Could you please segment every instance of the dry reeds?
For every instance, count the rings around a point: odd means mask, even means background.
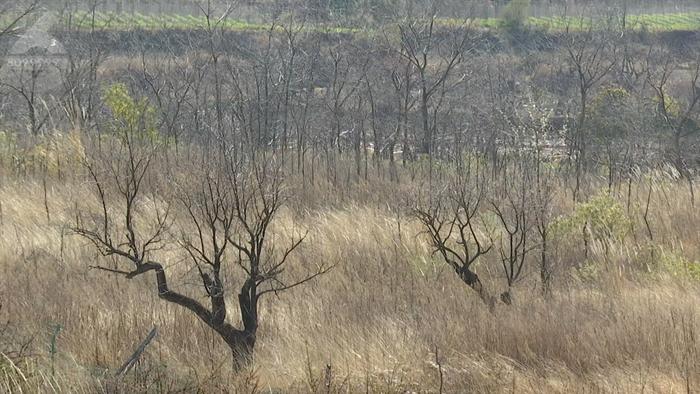
[[[628,235],[604,248],[594,243],[585,263],[578,248],[560,245],[551,257],[557,262],[552,297],[542,298],[534,260],[524,280],[516,286],[518,297],[515,306],[500,305],[492,314],[433,252],[390,181],[357,182],[343,197],[324,204],[322,196],[332,188],[317,182],[304,193],[317,195],[311,203],[297,198],[275,223],[275,241],[285,241],[290,228],[309,230],[309,236],[295,257],[300,266],[320,261],[333,261],[337,268],[315,282],[263,301],[255,360],[244,372],[232,373],[227,347],[188,311],[158,299],[152,277],[129,280],[88,269],[99,259],[106,265],[114,264],[67,230],[78,202],[83,210],[96,209],[90,189],[79,181],[49,182],[45,199],[42,183],[23,178],[5,182],[0,190],[2,209],[0,231],[0,391],[7,392],[359,392],[480,392],[695,392],[700,389],[700,285],[685,269],[700,262],[700,209],[690,206],[686,184],[658,177],[635,180],[628,214],[633,228]],[[196,298],[203,296],[177,247],[165,249],[160,257],[172,269],[172,285]],[[160,331],[140,362],[125,378],[113,378],[114,371],[154,325]],[[504,288],[495,254],[482,259],[475,267],[492,289]],[[52,374],[48,349],[52,326],[63,327],[56,339],[55,369]],[[564,196],[555,200],[561,212],[570,212],[573,207]],[[229,271],[226,281],[236,283],[236,271]],[[625,192],[614,198],[627,207]],[[405,193],[415,186],[402,186]]]

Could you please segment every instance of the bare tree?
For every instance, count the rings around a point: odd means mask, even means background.
[[[476,225],[485,193],[482,175],[464,176],[446,191],[444,196],[432,197],[426,207],[419,207],[414,210],[414,214],[422,224],[433,248],[454,270],[462,281],[477,292],[482,301],[492,310],[495,305],[495,300],[481,281],[478,275],[472,270],[472,266],[478,258],[488,253],[492,248],[492,244],[485,245],[478,233]]]
[[[67,34],[64,43],[72,49],[68,54],[67,64],[62,75],[63,89],[66,93],[62,100],[61,107],[71,127],[78,130],[85,129],[94,126],[95,116],[98,108],[99,92],[98,70],[107,58],[110,50],[108,47],[101,45],[100,37],[104,35],[105,28],[97,25],[96,20],[98,0],[93,0],[89,5],[89,11],[78,20],[72,13],[70,21],[61,27],[74,34]],[[78,34],[78,28],[72,25],[77,22],[89,25],[89,31]],[[61,12],[72,12],[65,9]],[[71,7],[67,4],[66,9]]]
[[[343,154],[343,138],[345,133],[343,129],[344,122],[348,120],[347,110],[352,104],[351,98],[355,97],[362,81],[362,77],[369,64],[369,58],[361,60],[350,55],[350,49],[340,43],[328,50],[328,60],[330,64],[327,78],[329,79],[328,86],[325,90],[326,99],[325,106],[332,120],[332,133],[327,134],[326,142],[323,147],[327,165],[327,172],[330,180],[334,183],[338,182],[337,169],[337,157]]]
[[[184,195],[181,199],[195,230],[194,234],[185,233],[182,238],[184,247],[201,276],[202,283],[211,302],[210,326],[219,333],[233,351],[234,361],[238,364],[251,354],[255,343],[258,324],[258,302],[265,294],[282,292],[307,282],[331,269],[331,265],[319,264],[310,274],[291,279],[284,276],[290,256],[304,241],[305,235],[293,238],[287,246],[280,247],[269,241],[270,225],[287,198],[281,168],[273,157],[262,157],[254,162],[242,161],[234,162],[224,158],[227,167],[212,170],[202,176],[197,193]],[[222,268],[226,263],[233,264],[243,272],[243,280],[237,296],[243,329],[235,328],[226,322],[225,288],[222,278]]]
[[[159,115],[159,129],[163,131],[165,135],[179,142],[180,133],[177,127],[180,119],[183,115],[183,110],[187,99],[194,83],[195,72],[183,62],[171,57],[167,58],[159,56],[147,56],[145,47],[141,53],[141,73],[139,81],[141,86],[145,86],[147,90],[154,99]]]
[[[413,65],[409,62],[405,62],[400,68],[398,72],[395,70],[391,70],[391,79],[394,90],[397,108],[396,115],[396,124],[393,136],[390,140],[388,148],[389,159],[393,168],[395,158],[394,154],[396,142],[401,138],[402,142],[402,159],[404,166],[407,158],[411,156],[411,147],[409,143],[409,113],[415,105],[416,99],[412,96],[412,92],[415,81],[413,75]]]
[[[422,132],[420,153],[432,154],[434,141],[435,119],[430,116],[434,95],[445,87],[447,81],[458,64],[462,62],[472,36],[466,23],[459,27],[451,30],[447,33],[437,31],[435,13],[425,18],[412,20],[399,25],[400,41],[400,48],[399,53],[414,70],[417,74],[417,80],[420,90],[420,96],[419,103],[420,107]],[[397,91],[401,90],[397,86]]]
[[[700,58],[695,59],[689,67],[687,79],[687,97],[683,100],[677,100],[669,95],[669,84],[674,73],[678,72],[678,66],[668,52],[664,51],[657,52],[652,49],[649,53],[647,62],[655,63],[653,58],[659,56],[663,59],[661,67],[648,67],[647,83],[653,90],[657,106],[657,113],[663,124],[671,133],[672,163],[681,176],[688,181],[693,205],[694,197],[693,176],[686,162],[684,140],[692,134],[697,133],[698,127],[694,119],[700,100]]]
[[[36,11],[39,5],[39,1],[35,0],[30,2],[24,6],[20,7],[18,12],[14,12],[11,8],[17,3],[7,2],[0,7],[0,15],[11,15],[9,20],[4,25],[0,25],[0,39],[7,35],[14,34],[23,20]]]
[[[581,32],[570,31],[568,25],[563,42],[567,59],[578,81],[578,91],[580,103],[579,114],[571,141],[571,150],[575,155],[575,170],[576,182],[574,192],[574,200],[578,198],[586,159],[588,138],[587,133],[588,108],[591,92],[613,69],[617,62],[617,47],[614,35],[599,26],[597,27],[592,19],[589,26]],[[580,23],[583,24],[583,17]]]
[[[333,121],[333,133],[330,138],[338,150],[338,153],[342,153],[342,142],[341,138],[343,117],[347,103],[355,94],[362,80],[361,78],[369,64],[369,59],[364,59],[361,65],[361,69],[358,73],[353,69],[353,65],[358,59],[356,58],[352,59],[344,55],[349,50],[342,48],[342,45],[337,48],[333,48],[329,50],[329,56],[331,63],[332,70],[330,87],[328,91],[330,98],[327,106],[332,115]]]
[[[188,167],[188,174],[197,173],[193,184],[181,183],[175,200],[167,198],[169,193],[160,181],[169,170],[156,167],[162,146],[158,139],[145,136],[142,131],[143,121],[119,126],[113,138],[103,138],[102,147],[85,164],[101,207],[101,214],[87,220],[79,213],[73,231],[91,242],[105,256],[115,256],[119,262],[129,263],[131,269],[111,268],[96,264],[95,268],[121,275],[129,279],[151,272],[155,272],[158,295],[161,299],[188,309],[219,335],[231,350],[235,367],[240,367],[252,355],[258,327],[258,302],[264,295],[281,292],[303,284],[329,271],[331,266],[325,263],[316,266],[305,275],[285,275],[292,254],[301,244],[306,236],[294,237],[285,248],[271,242],[270,227],[287,197],[281,165],[272,157],[260,156],[258,160],[243,158],[233,159],[229,149],[222,144],[204,151],[192,166],[203,168],[200,172]],[[181,230],[180,244],[198,273],[210,307],[170,286],[167,277],[168,267],[155,256],[168,242],[169,231],[176,223]],[[235,268],[242,273],[238,299],[242,328],[227,321],[226,288],[223,272]],[[186,219],[173,218],[171,213],[174,203],[186,213]]]
[[[497,201],[491,201],[492,209],[501,225],[501,229],[498,241],[494,240],[491,242],[499,245],[499,250],[503,271],[508,287],[506,291],[501,294],[501,301],[510,306],[514,301],[513,287],[521,277],[527,256],[532,249],[532,242],[528,239],[532,228],[531,209],[531,197],[528,188],[532,181],[527,172],[527,159],[520,158],[519,168],[514,169],[512,176],[514,180],[510,179],[508,174],[504,175],[500,190],[502,207]]]
[[[549,242],[550,238],[549,228],[552,221],[552,202],[554,191],[554,171],[545,167],[541,155],[541,150],[538,142],[535,161],[536,170],[535,177],[535,192],[533,197],[534,207],[534,217],[535,227],[539,237],[539,247],[540,251],[539,270],[542,294],[547,298],[551,293],[551,288],[554,271],[552,262],[550,260]]]
[[[290,14],[287,23],[281,25],[284,35],[284,45],[278,49],[279,55],[282,60],[283,79],[284,78],[282,121],[281,140],[280,144],[283,154],[290,148],[289,144],[290,136],[290,109],[293,105],[293,90],[298,88],[299,80],[295,71],[299,66],[296,59],[304,54],[300,53],[299,42],[299,36],[303,32],[306,22],[304,18],[297,23],[294,14]]]

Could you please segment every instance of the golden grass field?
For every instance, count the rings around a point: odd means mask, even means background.
[[[98,210],[93,192],[80,176],[48,177],[45,198],[42,177],[16,176],[4,171],[0,191],[0,392],[156,392],[330,392],[563,393],[700,393],[700,282],[691,269],[700,263],[700,208],[691,206],[687,184],[659,177],[652,185],[649,216],[655,240],[648,239],[642,216],[650,183],[642,179],[633,183],[629,213],[632,233],[611,244],[606,255],[595,243],[584,269],[579,248],[562,244],[552,252],[556,267],[552,299],[542,298],[534,256],[524,280],[516,288],[518,301],[512,306],[499,305],[491,314],[475,294],[431,250],[417,221],[395,207],[411,186],[394,187],[386,180],[359,181],[340,190],[321,183],[299,187],[295,198],[274,223],[274,242],[283,242],[294,232],[309,230],[308,237],[294,257],[294,267],[326,260],[337,265],[332,271],[309,284],[263,300],[254,361],[246,370],[233,374],[227,346],[190,312],[159,299],[151,275],[129,280],[87,267],[96,263],[113,264],[68,230],[78,208],[85,211]],[[158,256],[169,267],[171,286],[193,296],[205,296],[175,243]],[[138,365],[125,378],[113,378],[114,372],[155,325],[160,331]],[[496,252],[491,254],[475,267],[494,293],[504,287]],[[574,206],[562,189],[555,202],[564,215]],[[236,270],[226,274],[230,297],[235,299]],[[56,324],[61,327],[51,352],[52,333]],[[235,323],[239,313],[232,309],[228,317]],[[613,193],[625,206],[623,193]]]

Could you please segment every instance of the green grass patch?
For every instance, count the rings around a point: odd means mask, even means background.
[[[114,30],[154,30],[173,29],[194,30],[206,28],[207,22],[205,16],[168,14],[160,15],[145,15],[137,13],[133,14],[124,13],[118,14],[97,12],[94,16],[94,26],[99,29]],[[628,17],[627,26],[632,29],[643,29],[654,31],[700,30],[700,12],[693,13],[632,15]],[[597,22],[591,18],[570,16],[566,17],[552,16],[554,17],[528,17],[526,24],[533,27],[554,31],[562,31],[566,29],[574,31],[586,30],[599,23],[603,26],[603,21]],[[339,34],[360,33],[368,33],[367,29],[325,24],[307,25],[305,29],[310,32],[335,33]],[[229,19],[223,22],[223,29],[235,31],[261,31],[270,29],[270,24],[260,23],[255,23],[234,19]],[[79,12],[71,15],[71,23],[76,27],[86,29],[91,28],[93,24],[92,14],[84,12]],[[470,21],[472,26],[488,29],[501,29],[504,22],[498,18],[478,18]],[[454,18],[442,18],[437,22],[443,26],[461,26],[464,21]],[[64,16],[65,21],[68,22],[68,16]]]

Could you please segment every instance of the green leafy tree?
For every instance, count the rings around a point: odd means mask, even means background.
[[[135,137],[142,141],[156,142],[160,140],[155,113],[155,109],[149,105],[146,99],[135,100],[129,93],[128,88],[123,83],[118,83],[112,85],[105,90],[103,98],[106,106],[110,111],[113,118],[108,125],[109,130],[118,138],[124,142],[124,138],[130,138]]]

